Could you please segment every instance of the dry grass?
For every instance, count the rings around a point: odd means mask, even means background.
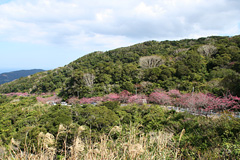
[[[85,129],[83,126],[80,126],[77,132],[73,143],[70,147],[65,146],[64,152],[60,159],[65,159],[74,160],[78,159],[87,160],[114,160],[112,159],[122,160],[131,159],[138,160],[142,159],[147,160],[172,159],[177,159],[178,153],[178,149],[177,147],[178,141],[173,141],[173,134],[162,131],[152,132],[145,134],[137,127],[131,126],[127,130],[123,130],[121,126],[116,126],[112,128],[108,135],[102,135],[99,141],[92,141],[89,137],[84,140],[80,138],[81,134]],[[48,133],[45,134],[41,132],[38,137],[38,152],[36,152],[36,149],[21,151],[19,148],[19,142],[13,140],[12,145],[16,146],[13,148],[10,147],[9,153],[4,155],[6,159],[20,159],[43,160],[51,160],[56,159],[57,154],[56,143],[58,141],[58,137],[62,132],[67,133],[67,128],[61,125],[60,125],[58,134],[55,138],[52,134]]]

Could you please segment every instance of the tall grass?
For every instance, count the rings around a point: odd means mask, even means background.
[[[57,149],[56,145],[58,141],[58,137],[61,133],[65,133],[66,136],[68,131],[64,126],[60,125],[58,134],[55,138],[52,134],[48,133],[45,134],[41,132],[38,137],[38,146],[34,147],[28,147],[32,145],[28,143],[27,149],[21,150],[19,148],[19,142],[16,142],[13,138],[8,151],[5,150],[4,159],[21,159],[42,160],[65,159],[74,160],[78,159],[87,160],[111,160],[115,159],[120,160],[132,159],[136,160],[143,159],[147,160],[170,159],[175,159],[179,158],[178,151],[179,153],[178,147],[179,141],[174,141],[173,137],[173,133],[169,133],[164,131],[151,132],[146,134],[141,131],[140,127],[131,125],[125,129],[121,126],[117,126],[113,127],[107,135],[105,134],[101,135],[98,140],[94,140],[86,137],[82,139],[82,132],[86,129],[82,126],[80,126],[74,138],[73,142],[71,146],[67,146],[65,140],[63,146],[64,146],[61,150],[63,151],[61,155],[57,155]]]

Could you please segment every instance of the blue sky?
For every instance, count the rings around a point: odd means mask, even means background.
[[[104,51],[134,44],[149,40],[176,40],[188,38],[197,38],[205,36],[218,35],[224,35],[231,36],[240,34],[240,1],[238,0],[148,0],[100,0],[67,0],[0,0],[0,55],[1,59],[0,68],[0,73],[2,72],[23,69],[52,69],[63,66],[90,52],[97,51]]]
[[[0,0],[0,4],[4,4],[10,2],[12,0]]]

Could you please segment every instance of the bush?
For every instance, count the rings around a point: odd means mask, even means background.
[[[169,105],[173,104],[171,102],[171,97],[164,92],[154,92],[150,94],[149,97],[149,102],[155,103],[156,104],[165,105]]]
[[[108,102],[104,102],[100,105],[105,106],[109,109],[111,110],[115,110],[119,108],[120,106],[120,102],[118,101],[106,101]]]
[[[147,100],[147,96],[142,94],[140,95],[136,95],[130,96],[127,102],[130,103],[132,103],[141,104],[139,105],[144,104],[144,101],[146,104]]]
[[[72,116],[70,108],[67,107],[69,106],[65,106],[55,105],[56,106],[51,106],[51,108],[41,117],[40,122],[41,126],[44,128],[46,128],[47,132],[52,133],[50,134],[56,135],[57,133],[59,124],[69,125],[72,121]]]
[[[79,122],[80,125],[86,125],[93,129],[96,129],[97,131],[101,131],[101,132],[109,130],[110,127],[118,124],[119,120],[119,117],[111,110],[104,106],[89,106],[83,109],[81,107],[78,113],[80,117]]]

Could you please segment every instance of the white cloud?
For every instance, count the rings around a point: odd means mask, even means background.
[[[239,24],[240,4],[238,0],[154,0],[144,0],[140,1],[136,0],[113,0],[109,1],[105,0],[100,1],[96,0],[87,1],[85,0],[33,0],[29,1],[23,0],[16,0],[0,5],[0,36],[2,40],[7,40],[34,43],[57,44],[75,47],[84,48],[86,51],[112,49],[115,47],[119,47],[146,40],[156,39],[157,40],[187,38],[196,38],[201,36],[216,35],[229,35],[240,34]]]
[[[137,15],[142,17],[140,18],[145,18],[143,17],[150,18],[148,17],[157,18],[159,16],[161,17],[166,11],[158,5],[157,4],[155,5],[147,5],[143,2],[142,2],[133,10],[136,14]]]
[[[96,14],[96,20],[102,23],[107,23],[112,20],[113,16],[112,18],[113,10],[109,9],[107,9],[101,12],[97,13]]]

